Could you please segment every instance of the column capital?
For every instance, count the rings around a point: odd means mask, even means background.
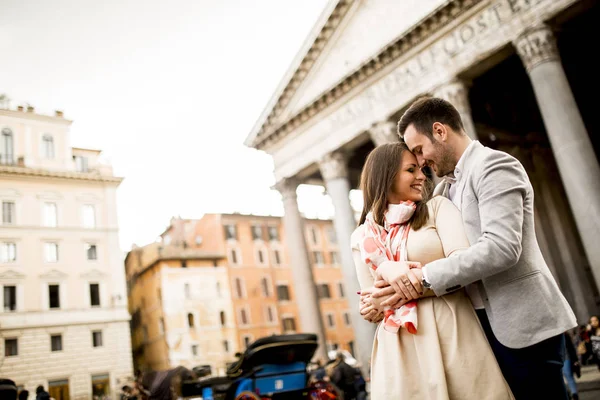
[[[323,178],[326,182],[334,179],[341,178],[348,178],[347,157],[342,152],[338,151],[334,151],[334,152],[327,154],[323,157],[319,163],[321,174]]]
[[[559,54],[556,43],[555,37],[550,27],[545,24],[540,24],[526,30],[518,37],[513,42],[518,54],[526,67],[528,73],[535,67],[545,62],[559,60]]]
[[[462,114],[471,113],[468,94],[471,84],[472,83],[456,78],[436,88],[433,93],[434,97],[441,98],[449,102]]]
[[[375,123],[368,131],[372,139],[376,146],[388,143],[399,142],[399,137],[397,134],[397,124],[391,121],[386,120]]]
[[[279,181],[272,187],[281,193],[283,200],[293,198],[297,198],[297,194],[296,192],[297,188],[300,183],[298,179],[291,177],[293,178],[284,178]]]

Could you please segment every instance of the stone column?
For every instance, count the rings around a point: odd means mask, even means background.
[[[399,141],[399,137],[397,133],[397,127],[395,123],[390,121],[383,121],[376,123],[369,129],[369,133],[373,142],[377,146],[388,143],[397,142]]]
[[[356,227],[356,223],[353,210],[349,199],[350,185],[346,158],[338,151],[325,156],[320,163],[320,169],[328,191],[334,206],[334,225],[336,232],[342,266],[342,270],[346,291],[349,295],[349,306],[351,321],[355,336],[357,360],[361,362],[364,371],[368,371],[376,325],[364,321],[359,312],[358,302],[359,298],[354,295],[360,288],[353,259],[350,241],[351,235]]]
[[[540,25],[526,31],[513,42],[528,72],[541,113],[548,136],[573,214],[598,288],[600,288],[600,247],[597,242],[600,235],[600,167],[584,124],[562,66],[553,33],[547,25]]]
[[[302,332],[318,334],[319,346],[315,356],[323,360],[328,360],[325,331],[315,283],[304,234],[304,222],[298,208],[296,190],[299,183],[292,179],[284,179],[276,184],[275,188],[281,193],[284,207],[284,214],[283,221],[294,283],[295,298],[298,308]]]
[[[477,135],[472,117],[468,94],[469,86],[463,80],[455,79],[439,87],[434,91],[433,95],[448,101],[457,109],[460,114],[464,127],[465,131],[470,138],[475,140],[477,139]]]

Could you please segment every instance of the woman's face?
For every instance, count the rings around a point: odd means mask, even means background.
[[[598,328],[600,326],[600,322],[598,318],[599,317],[594,316],[590,318],[590,325],[594,328]]]
[[[400,167],[388,196],[389,203],[396,204],[409,200],[416,202],[421,201],[423,197],[422,194],[424,184],[426,177],[418,166],[415,156],[410,151],[404,151],[402,154],[402,159]]]

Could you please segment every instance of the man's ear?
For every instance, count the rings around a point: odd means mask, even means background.
[[[447,140],[448,136],[448,132],[447,127],[443,124],[439,122],[434,122],[432,128],[433,136],[437,141],[444,142]]]

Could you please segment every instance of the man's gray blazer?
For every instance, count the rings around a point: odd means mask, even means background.
[[[532,186],[526,173],[520,162],[506,153],[494,150],[475,142],[463,168],[465,182],[458,187],[464,188],[455,196],[461,196],[461,212],[464,225],[471,247],[452,257],[435,261],[427,265],[427,277],[436,295],[441,296],[475,282],[480,292],[493,332],[501,343],[510,348],[523,348],[564,332],[576,326],[576,319],[571,308],[558,287],[543,258],[536,238],[534,226],[534,195]],[[448,195],[448,183],[442,182],[436,188],[434,194]]]

